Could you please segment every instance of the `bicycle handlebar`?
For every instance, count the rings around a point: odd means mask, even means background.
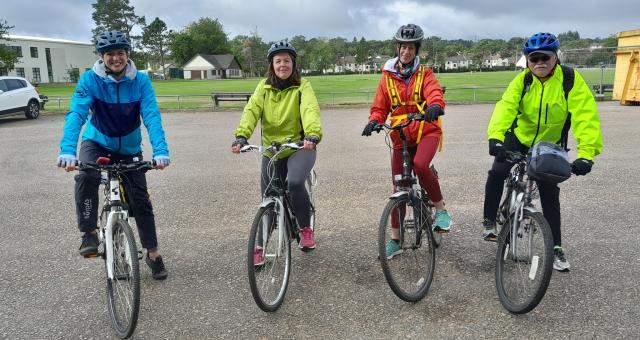
[[[240,152],[248,152],[255,151],[261,153],[269,152],[276,153],[289,149],[298,150],[303,148],[304,142],[300,141],[301,142],[295,142],[285,143],[281,144],[276,142],[272,142],[271,146],[265,147],[266,146],[261,146],[248,144],[240,148]]]
[[[156,165],[156,161],[140,161],[128,163],[103,164],[99,164],[95,162],[83,162],[77,161],[77,170],[85,170],[110,171],[116,172],[143,171],[155,169]]]
[[[394,126],[392,126],[386,123],[385,124],[381,124],[380,126],[389,130],[398,130],[403,129],[403,128],[408,126],[413,121],[421,121],[425,119],[425,115],[418,113],[411,113],[407,115],[407,120],[404,122]]]

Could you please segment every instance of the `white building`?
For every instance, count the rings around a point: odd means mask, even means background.
[[[184,79],[192,79],[194,80],[213,79],[242,78],[242,69],[238,61],[234,56],[229,54],[225,55],[211,55],[197,54],[183,66],[184,74]]]
[[[470,57],[464,56],[453,56],[455,57],[446,58],[445,61],[445,70],[457,69],[464,68],[469,68],[472,64],[473,66],[473,62]]]
[[[15,50],[19,58],[12,71],[0,70],[0,75],[7,75],[23,77],[34,83],[69,82],[75,80],[70,78],[70,70],[77,69],[80,76],[86,71],[90,69],[98,58],[93,44],[61,39],[8,35],[9,41],[0,40],[4,45]]]

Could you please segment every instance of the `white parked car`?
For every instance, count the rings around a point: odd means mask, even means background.
[[[29,119],[36,119],[40,114],[43,102],[34,86],[25,79],[20,77],[4,76],[0,76],[0,116],[4,116],[22,113]]]

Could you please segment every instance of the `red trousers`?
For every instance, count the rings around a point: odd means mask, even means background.
[[[440,137],[428,136],[423,138],[417,146],[409,147],[408,150],[413,162],[413,171],[418,178],[420,186],[426,191],[433,202],[440,202],[443,198],[440,186],[437,178],[430,169],[431,163],[439,146]],[[393,149],[392,156],[392,173],[394,177],[397,174],[402,174],[403,169],[402,154],[402,149]],[[392,221],[392,228],[398,228],[398,221],[394,218]],[[404,216],[404,211],[402,211],[400,216]],[[394,184],[394,193],[396,188]]]

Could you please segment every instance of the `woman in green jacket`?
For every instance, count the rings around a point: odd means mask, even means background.
[[[266,78],[259,83],[244,109],[239,125],[235,132],[235,140],[232,144],[232,153],[239,153],[242,146],[247,145],[247,139],[251,137],[259,119],[262,127],[262,146],[270,146],[272,142],[284,143],[290,140],[294,142],[303,142],[303,149],[295,152],[285,153],[276,162],[276,173],[282,178],[287,178],[288,187],[292,200],[292,207],[301,230],[300,248],[305,251],[315,249],[316,245],[313,231],[310,227],[310,201],[304,183],[315,162],[316,156],[316,146],[322,138],[322,131],[319,106],[313,90],[308,80],[302,79],[296,65],[296,49],[289,43],[284,41],[273,44],[268,51],[269,70]],[[261,193],[265,193],[268,183],[267,167],[269,160],[265,155],[262,159],[261,174]],[[262,249],[258,248],[254,252],[254,264],[258,265],[264,262]]]
[[[488,126],[489,152],[495,159],[486,182],[484,207],[483,236],[485,240],[496,241],[496,218],[500,199],[503,192],[503,184],[513,164],[506,160],[506,151],[518,151],[525,153],[539,141],[558,143],[562,141],[565,123],[570,120],[577,148],[577,158],[572,165],[572,172],[578,175],[585,175],[591,171],[594,157],[602,151],[602,138],[597,108],[594,98],[587,84],[577,71],[573,71],[573,86],[565,93],[565,78],[570,79],[570,73],[565,74],[558,61],[557,51],[560,45],[558,39],[551,33],[535,33],[524,43],[523,52],[527,59],[528,68],[514,78],[496,106]],[[554,243],[554,269],[561,271],[569,271],[569,266],[561,241],[561,224],[559,190],[558,184],[538,181],[538,187],[544,216],[551,227]],[[525,77],[530,77],[531,83],[525,86]]]

